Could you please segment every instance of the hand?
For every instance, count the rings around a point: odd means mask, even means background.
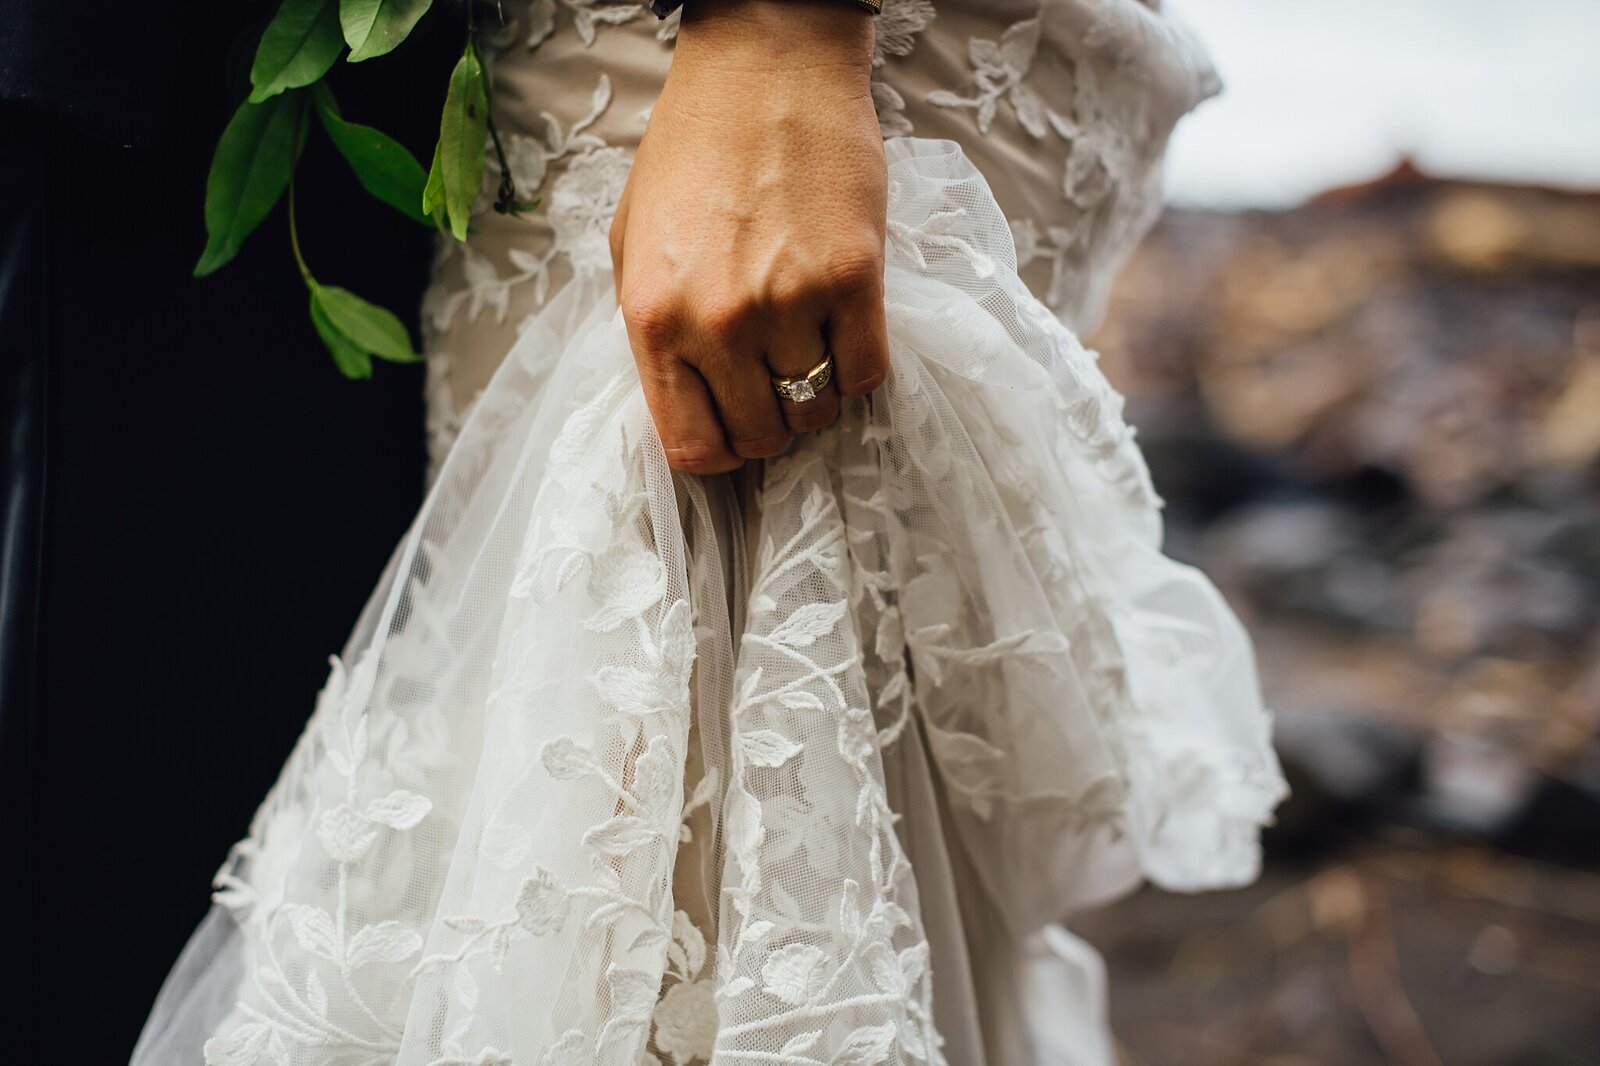
[[[646,397],[671,466],[685,472],[718,473],[785,450],[793,434],[821,428],[837,418],[841,395],[864,395],[883,381],[889,367],[882,287],[887,164],[869,87],[873,26],[868,13],[838,0],[692,0],[685,11],[672,68],[652,113],[610,232],[618,296]],[[777,396],[769,375],[800,376],[821,360],[827,343],[835,359],[833,379],[815,399],[799,405]]]

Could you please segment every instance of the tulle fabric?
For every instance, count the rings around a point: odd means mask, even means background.
[[[709,1040],[718,1063],[1108,1064],[1098,959],[1055,922],[1149,880],[1180,891],[1236,885],[1256,876],[1258,830],[1283,792],[1246,636],[1204,577],[1161,556],[1158,502],[1115,395],[1084,348],[1018,281],[1011,232],[981,177],[950,141],[891,140],[887,293],[892,369],[886,384],[758,470],[746,499],[733,479],[675,476],[649,420],[608,276],[578,276],[529,325],[474,411],[339,660],[282,777],[218,876],[217,904],[167,982],[133,1062],[213,1063],[559,1066],[699,1062]]]

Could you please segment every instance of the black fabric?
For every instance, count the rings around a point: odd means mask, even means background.
[[[181,70],[194,68],[179,62],[181,42],[197,38],[200,27],[184,24],[203,15],[211,24],[225,29],[237,20],[200,6],[139,4],[121,0],[0,0],[0,101],[70,125],[88,137],[123,146],[140,142],[158,133],[171,113]]]
[[[36,1053],[16,1061],[124,1062],[161,980],[208,904],[210,877],[248,822],[303,725],[328,666],[421,497],[423,456],[421,367],[378,366],[375,381],[351,384],[337,374],[306,318],[306,293],[290,259],[281,206],[230,265],[208,280],[189,276],[203,244],[202,195],[212,145],[245,90],[240,63],[271,3],[126,7],[139,19],[90,4],[6,2],[0,20],[0,411],[6,439],[0,554],[0,890],[25,939],[24,1003],[11,1002],[10,1029]],[[313,141],[303,159],[300,208],[306,252],[322,281],[349,286],[413,319],[433,246],[430,232],[367,198],[329,146]],[[345,114],[389,130],[426,160],[460,33],[436,12],[396,55],[335,73]]]

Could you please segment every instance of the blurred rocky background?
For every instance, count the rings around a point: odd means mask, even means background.
[[[1379,180],[1329,191],[1285,211],[1170,209],[1128,265],[1095,343],[1111,380],[1123,391],[1167,508],[1170,551],[1207,569],[1254,632],[1281,753],[1295,790],[1268,839],[1268,870],[1249,890],[1190,899],[1151,892],[1076,925],[1108,955],[1113,1019],[1128,1066],[1403,1064],[1407,1066],[1554,1066],[1600,1061],[1600,192],[1434,178],[1405,162]]]

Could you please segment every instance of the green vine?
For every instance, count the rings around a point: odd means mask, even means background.
[[[492,142],[502,173],[494,209],[513,214],[537,204],[518,200],[514,180],[489,114],[487,77],[478,51],[474,7],[468,0],[464,49],[450,76],[431,165],[427,172],[405,146],[377,129],[344,119],[325,79],[342,56],[351,64],[386,55],[407,38],[434,0],[282,0],[257,45],[250,72],[251,90],[222,132],[208,174],[205,203],[207,243],[194,272],[200,278],[225,266],[286,195],[290,250],[310,295],[310,321],[341,372],[352,380],[371,377],[374,358],[400,363],[419,362],[409,331],[396,315],[344,289],[319,282],[305,259],[296,220],[296,169],[313,124],[324,132],[368,193],[415,222],[434,226],[458,240],[466,240],[472,206],[482,185],[486,145]]]

